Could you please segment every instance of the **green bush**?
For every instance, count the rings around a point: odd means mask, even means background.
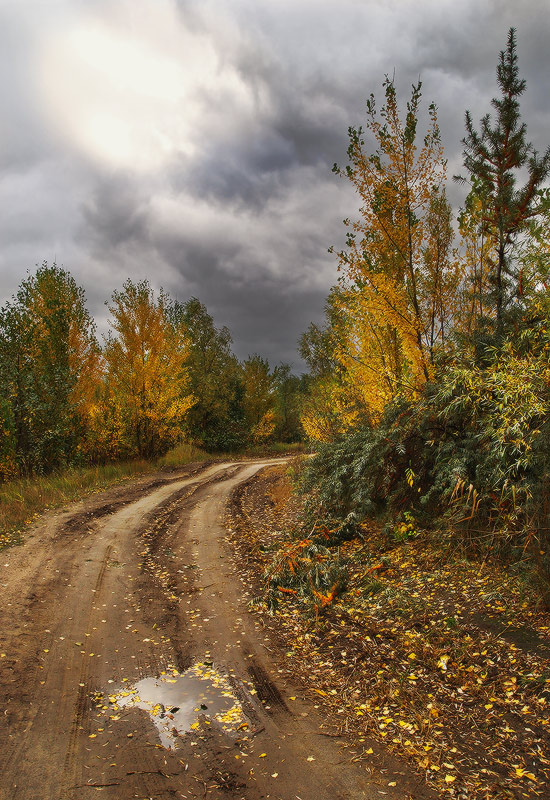
[[[377,518],[387,524],[390,537],[408,539],[422,526],[446,532],[473,553],[489,553],[511,562],[529,562],[546,587],[550,585],[550,501],[550,427],[548,417],[550,402],[550,369],[547,346],[540,343],[535,351],[508,346],[488,352],[481,366],[472,362],[441,371],[437,382],[427,387],[425,393],[415,402],[398,399],[389,406],[376,428],[365,426],[332,443],[319,444],[317,454],[305,462],[298,480],[300,491],[307,495],[310,514],[343,519],[350,513]]]

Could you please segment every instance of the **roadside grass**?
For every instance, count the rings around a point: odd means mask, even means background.
[[[208,460],[213,457],[201,449],[191,444],[185,442],[175,446],[163,456],[158,459],[157,466],[161,468],[175,468],[193,462],[198,462]]]
[[[137,460],[80,468],[73,468],[45,476],[38,476],[11,480],[0,485],[0,549],[20,543],[23,538],[25,530],[44,512],[61,506],[107,488],[119,482],[137,477],[164,468],[175,468],[192,462],[208,460],[210,456],[203,451],[189,444],[183,443],[172,449],[157,461]]]
[[[260,457],[284,455],[297,455],[308,452],[308,446],[303,442],[288,443],[280,442],[272,442],[258,445],[250,446],[239,452],[239,455],[254,457]]]
[[[72,468],[48,475],[14,479],[0,484],[0,549],[22,542],[26,529],[43,513],[107,488],[121,481],[131,479],[161,469],[174,469],[189,463],[228,457],[228,454],[210,454],[192,444],[183,442],[177,445],[155,461],[137,460],[78,468]],[[305,451],[303,443],[286,444],[281,442],[249,448],[239,455],[247,456],[296,455]]]

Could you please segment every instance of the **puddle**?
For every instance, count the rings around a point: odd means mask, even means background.
[[[177,735],[198,729],[201,717],[205,718],[206,725],[213,723],[228,733],[235,733],[248,727],[246,716],[226,676],[208,664],[198,663],[183,673],[173,670],[161,675],[157,678],[144,678],[133,686],[124,688],[115,694],[108,695],[110,709],[116,710],[124,708],[139,708],[147,711],[156,727],[162,744],[165,748],[175,748],[177,740]]]

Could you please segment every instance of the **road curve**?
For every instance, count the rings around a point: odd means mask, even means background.
[[[110,800],[137,798],[213,798],[303,800],[398,797],[385,779],[369,779],[366,772],[350,762],[323,729],[323,720],[281,677],[268,651],[265,637],[250,615],[225,537],[223,513],[233,488],[273,461],[217,463],[191,474],[116,493],[116,502],[94,498],[40,523],[23,546],[0,553],[0,638],[0,798],[7,800],[78,800],[100,794]],[[187,731],[174,731],[174,747],[161,740],[151,714],[119,699],[143,680],[164,675],[172,682],[197,665],[221,675],[241,714],[233,731],[201,714]]]

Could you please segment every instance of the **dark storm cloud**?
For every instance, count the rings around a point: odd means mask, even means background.
[[[88,246],[93,256],[100,258],[129,244],[139,243],[142,248],[147,239],[147,197],[142,186],[134,180],[118,176],[108,176],[96,182],[91,196],[81,204],[81,228],[80,241]]]
[[[240,357],[256,351],[273,361],[297,361],[296,340],[311,320],[321,320],[324,297],[337,276],[335,260],[326,248],[344,243],[343,217],[356,215],[358,203],[350,187],[330,173],[333,162],[346,162],[347,127],[363,122],[366,97],[374,91],[380,99],[384,74],[394,75],[403,104],[413,82],[422,77],[425,102],[436,101],[451,174],[460,171],[464,112],[469,107],[475,120],[490,109],[490,100],[497,92],[494,70],[510,26],[517,25],[520,68],[529,85],[522,104],[531,140],[541,149],[547,144],[550,125],[547,91],[549,20],[545,1],[445,2],[289,0],[223,3],[218,0],[95,0],[89,3],[59,0],[54,3],[8,4],[0,9],[0,43],[6,67],[0,72],[0,89],[4,115],[0,155],[0,295],[10,296],[28,268],[45,258],[63,263],[84,287],[101,329],[105,329],[105,300],[127,277],[148,279],[180,299],[198,295],[220,325],[229,325]],[[449,195],[456,206],[462,201],[464,190],[451,183]]]

